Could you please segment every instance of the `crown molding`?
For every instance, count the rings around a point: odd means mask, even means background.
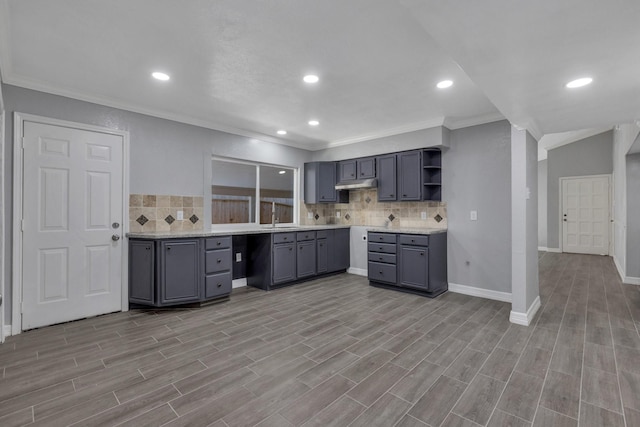
[[[505,120],[505,118],[500,112],[496,112],[483,115],[459,119],[447,118],[444,121],[443,125],[451,130],[459,129],[473,126],[495,122]]]

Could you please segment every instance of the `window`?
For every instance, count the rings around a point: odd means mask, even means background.
[[[296,219],[295,209],[296,203],[295,190],[296,170],[292,168],[243,162],[225,159],[213,158],[212,163],[212,224],[272,224],[272,212],[277,223],[294,223]]]

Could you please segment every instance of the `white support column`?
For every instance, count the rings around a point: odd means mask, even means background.
[[[538,275],[537,234],[537,142],[526,130],[522,130],[512,126],[511,137],[511,189],[512,223],[512,309],[510,315],[510,322],[528,326],[532,320],[540,306]]]

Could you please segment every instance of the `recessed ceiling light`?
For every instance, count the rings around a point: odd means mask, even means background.
[[[568,88],[577,88],[585,86],[591,83],[592,83],[593,79],[589,77],[583,77],[585,78],[580,78],[572,81],[566,84],[567,89]]]
[[[152,75],[155,79],[163,81],[168,81],[170,78],[171,77],[167,74],[162,72],[153,72]]]
[[[452,86],[453,85],[453,81],[449,80],[444,80],[437,83],[437,87],[441,89],[447,88]]]
[[[317,126],[319,125],[319,121],[315,120],[311,120],[307,123],[312,126]]]
[[[307,83],[316,83],[319,81],[319,77],[317,75],[313,75],[309,74],[311,75],[306,75],[303,77],[303,81]]]
[[[286,174],[286,171],[285,170],[281,170],[280,172],[279,170],[279,174],[282,174],[280,175],[285,174]]]
[[[287,133],[287,131],[285,130],[279,130],[278,129],[277,134],[282,135],[286,135]]]

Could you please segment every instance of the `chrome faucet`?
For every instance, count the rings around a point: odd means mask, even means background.
[[[272,212],[271,218],[272,228],[275,228],[276,220],[276,216],[275,202],[272,202],[272,207],[271,214]]]

